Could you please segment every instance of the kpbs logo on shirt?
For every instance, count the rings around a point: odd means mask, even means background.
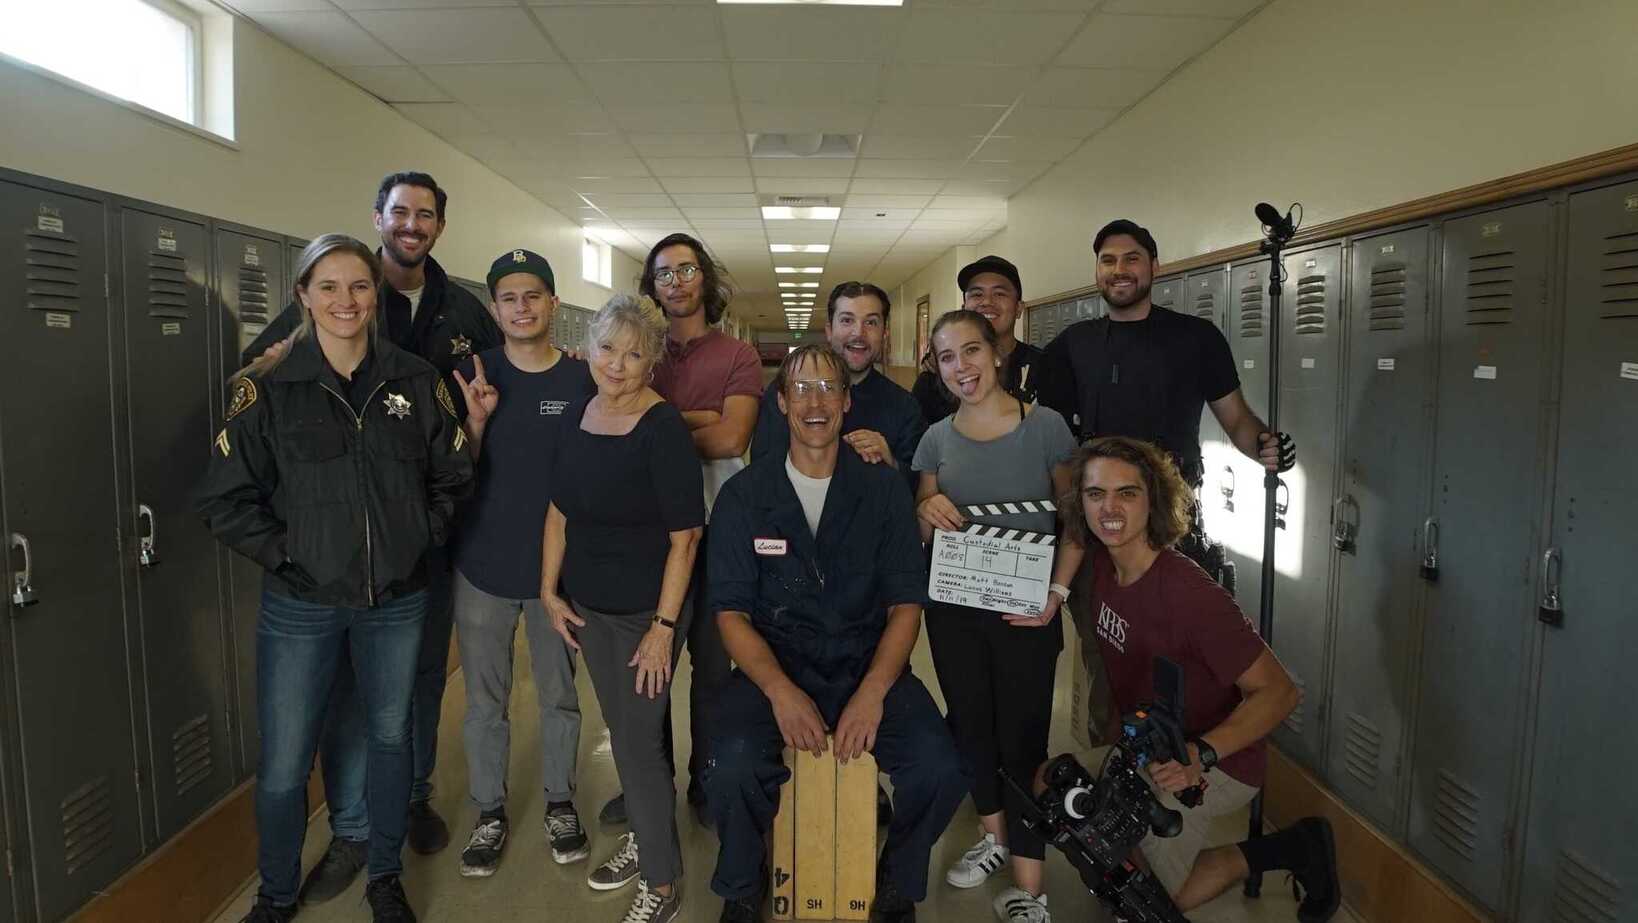
[[[1097,628],[1100,638],[1124,654],[1128,623],[1104,602],[1100,607],[1097,622]]]

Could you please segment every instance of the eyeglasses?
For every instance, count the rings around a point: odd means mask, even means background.
[[[796,380],[790,383],[793,396],[803,398],[818,396],[826,399],[838,397],[844,392],[840,381],[827,379],[817,380]]]
[[[662,287],[669,287],[678,282],[686,283],[694,280],[700,274],[700,268],[692,264],[686,264],[675,270],[667,269],[656,271],[653,278],[656,285]]]

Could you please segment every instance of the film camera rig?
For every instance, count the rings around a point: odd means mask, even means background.
[[[1109,752],[1097,779],[1069,754],[1057,755],[1042,768],[1044,790],[1036,797],[1003,770],[1001,775],[1027,806],[1021,818],[1025,825],[1069,858],[1090,891],[1107,907],[1132,923],[1187,923],[1158,880],[1131,861],[1132,852],[1146,835],[1175,836],[1182,830],[1182,814],[1166,807],[1156,797],[1141,770],[1152,762],[1176,761],[1187,766],[1190,760],[1183,728],[1182,668],[1164,657],[1155,658],[1156,700],[1122,717],[1121,734]],[[1197,785],[1176,794],[1179,801],[1190,808],[1201,804],[1202,790]]]

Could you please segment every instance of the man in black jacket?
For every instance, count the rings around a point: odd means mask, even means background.
[[[977,312],[989,320],[997,335],[999,352],[1004,362],[1002,386],[1024,403],[1035,403],[1043,353],[1039,348],[1016,338],[1015,329],[1022,303],[1021,279],[1017,267],[1007,259],[996,255],[988,255],[963,267],[958,273],[957,282],[962,294],[961,308]],[[928,427],[954,413],[959,402],[942,387],[937,370],[925,355],[917,359],[924,363],[912,389]]]
[[[429,253],[445,229],[447,194],[429,174],[401,171],[384,177],[378,189],[372,220],[380,236],[384,281],[378,293],[379,322],[386,339],[433,364],[450,388],[452,370],[469,356],[503,342],[499,329],[485,304],[453,282]],[[345,891],[363,866],[370,829],[365,808],[366,755],[362,707],[343,669],[320,750],[334,840],[303,885],[301,897],[307,903],[323,902]],[[439,720],[453,620],[453,573],[446,547],[436,547],[428,554],[429,602],[417,672],[412,721],[414,775],[408,833],[409,846],[421,855],[438,852],[449,843],[448,826],[430,805]],[[244,365],[270,349],[281,349],[301,321],[301,306],[293,301],[246,349],[242,358]]]

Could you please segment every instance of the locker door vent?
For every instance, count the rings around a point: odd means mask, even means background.
[[[1515,296],[1515,251],[1501,250],[1475,254],[1468,259],[1466,325],[1501,325],[1511,323]]]
[[[1606,236],[1600,284],[1600,317],[1605,318],[1638,317],[1638,231],[1634,231]]]
[[[1305,721],[1306,699],[1305,681],[1294,673],[1291,673],[1292,680],[1299,693],[1299,699],[1297,705],[1282,723],[1292,733],[1300,736],[1303,731]]]
[[[1209,321],[1215,322],[1216,316],[1215,300],[1213,292],[1207,291],[1196,295],[1193,312],[1196,316]]]
[[[1622,888],[1618,882],[1597,871],[1573,852],[1564,851],[1560,854],[1555,881],[1551,919],[1556,923],[1616,923],[1623,906]]]
[[[1364,717],[1356,713],[1349,713],[1344,744],[1344,760],[1346,772],[1367,789],[1375,790],[1378,786],[1382,736],[1380,730]]]
[[[64,798],[61,803],[66,872],[71,875],[83,868],[112,847],[113,817],[109,780],[104,776],[79,788]]]
[[[267,276],[262,269],[241,265],[238,276],[240,315],[241,323],[254,323],[266,326],[270,319],[270,303]]]
[[[1263,337],[1263,295],[1261,285],[1254,283],[1241,288],[1239,298],[1240,308],[1239,333],[1240,338]]]
[[[1477,845],[1477,831],[1480,814],[1478,793],[1445,770],[1439,770],[1433,832],[1439,841],[1454,853],[1468,861],[1474,860]]]
[[[188,302],[188,278],[185,257],[176,254],[157,250],[149,252],[148,265],[148,316],[157,318],[187,319],[191,317]]]
[[[1403,262],[1381,263],[1372,269],[1368,315],[1368,330],[1396,330],[1405,329],[1407,268]]]
[[[201,715],[182,724],[172,735],[172,751],[175,791],[179,795],[184,793],[210,776],[212,769],[211,742],[211,730],[205,715]]]
[[[1324,334],[1326,325],[1325,300],[1326,278],[1322,273],[1300,277],[1298,281],[1297,294],[1295,333],[1300,334]]]
[[[1152,303],[1156,306],[1171,309],[1175,302],[1175,285],[1168,284],[1164,286],[1158,286],[1153,289]]]
[[[27,307],[34,310],[57,312],[79,312],[81,278],[80,244],[76,237],[42,231],[26,231],[25,236],[25,270]]]

